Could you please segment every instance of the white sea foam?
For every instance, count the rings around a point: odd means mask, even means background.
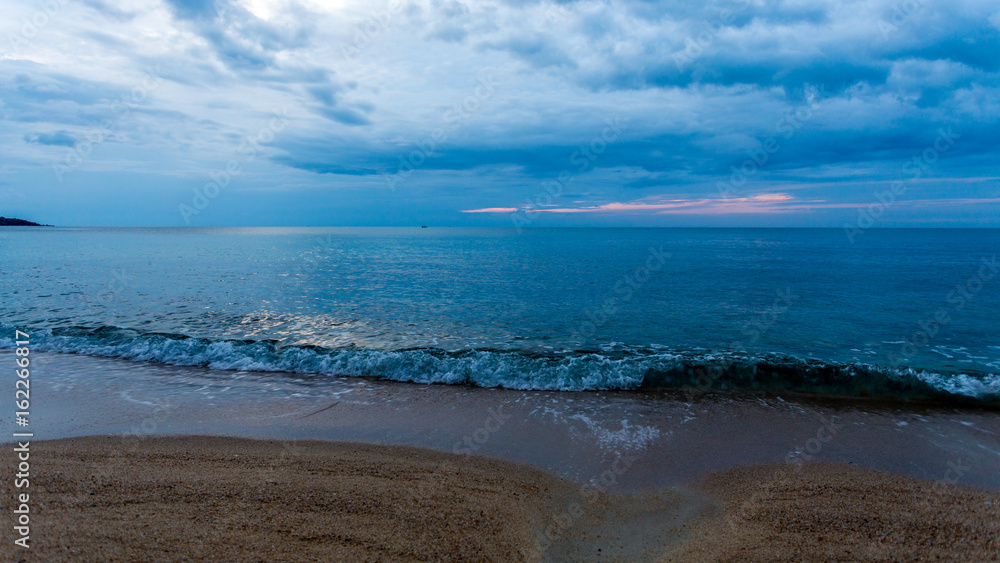
[[[633,426],[627,419],[621,420],[621,429],[611,429],[603,426],[582,413],[576,413],[567,418],[583,422],[595,437],[599,446],[606,451],[618,451],[627,450],[631,451],[642,450],[661,437],[663,431],[652,426],[638,425]]]
[[[327,348],[308,346],[283,346],[271,341],[211,340],[170,335],[140,333],[136,331],[107,327],[95,330],[36,331],[32,336],[32,350],[82,354],[225,370],[298,373],[307,378],[327,375],[375,377],[407,382],[461,384],[519,389],[572,391],[617,389],[632,390],[644,385],[670,388],[696,386],[711,372],[710,384],[720,387],[774,388],[824,392],[927,395],[936,393],[994,401],[1000,400],[1000,374],[946,374],[863,364],[827,364],[781,356],[735,356],[717,352],[675,353],[658,350],[540,355],[510,351],[480,350],[449,352],[440,349],[376,350],[353,347]],[[9,338],[0,338],[0,348],[12,348],[15,343]]]
[[[954,395],[960,395],[972,398],[987,397],[1000,397],[1000,374],[989,374],[982,377],[975,377],[962,373],[945,376],[941,374],[923,371],[916,374],[918,378],[926,382],[935,388]]]

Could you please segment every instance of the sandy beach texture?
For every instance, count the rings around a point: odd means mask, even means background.
[[[670,553],[663,561],[993,561],[1000,560],[1000,493],[924,480],[834,463],[805,464],[798,470],[792,464],[748,466],[712,475],[700,483],[698,488],[719,500],[725,506],[720,516],[697,528],[684,544]]]
[[[639,496],[618,496],[582,491],[580,486],[522,465],[413,448],[325,442],[284,442],[205,437],[151,437],[130,443],[119,437],[94,437],[32,443],[32,546],[29,552],[13,546],[9,529],[0,552],[3,561],[311,561],[571,561],[913,560],[938,558],[979,561],[1000,559],[1000,494],[831,464],[746,467],[711,475],[691,488]],[[13,491],[7,479],[0,484],[5,522],[11,521]],[[13,456],[2,456],[4,470],[13,475]]]

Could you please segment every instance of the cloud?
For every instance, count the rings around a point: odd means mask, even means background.
[[[577,64],[569,55],[546,36],[541,34],[532,34],[528,35],[517,35],[504,40],[481,43],[478,48],[484,50],[495,50],[504,51],[526,62],[535,68],[558,67],[577,68]]]
[[[482,208],[480,209],[462,210],[462,213],[510,213],[518,211],[518,208]]]
[[[675,199],[652,201],[615,202],[598,205],[574,207],[540,207],[535,209],[519,208],[489,208],[463,211],[467,213],[502,213],[523,210],[531,213],[586,214],[671,213],[696,213],[709,214],[742,213],[765,213],[782,212],[803,209],[803,203],[798,202],[797,198],[785,193],[768,193],[740,198],[724,198]]]
[[[222,10],[231,7],[230,3],[220,0],[167,0],[167,2],[172,8],[176,16],[182,19],[192,20],[199,19],[211,19],[218,15]]]
[[[65,131],[58,131],[51,133],[30,134],[24,136],[25,142],[54,146],[60,146],[71,147],[76,145],[77,139]]]
[[[924,2],[900,12],[898,0],[822,0],[811,3],[710,0],[705,4],[636,0],[539,1],[515,0],[414,0],[397,9],[355,0],[304,3],[279,0],[141,0],[114,6],[104,0],[69,3],[31,44],[0,59],[0,113],[5,173],[47,174],[55,147],[70,147],[112,118],[114,150],[96,149],[75,175],[84,190],[102,194],[118,170],[136,171],[185,192],[229,161],[253,139],[254,158],[232,189],[282,192],[291,207],[333,209],[331,219],[382,221],[384,206],[402,206],[399,216],[415,212],[485,222],[553,192],[551,204],[535,206],[550,220],[587,222],[606,217],[732,216],[746,214],[837,217],[838,210],[871,203],[873,188],[906,177],[905,165],[932,147],[941,129],[954,131],[958,140],[922,171],[904,204],[914,218],[996,219],[996,131],[1000,123],[1000,27],[995,2],[964,0],[950,6]],[[147,68],[156,68],[162,84],[117,120],[115,107],[141,83]],[[30,18],[36,7],[1,0],[11,23]],[[629,124],[611,143],[601,137],[609,119]],[[270,126],[285,107],[296,107],[296,117],[278,129]],[[408,169],[406,180],[391,193],[383,177]],[[720,185],[733,187],[729,198],[720,198]],[[484,73],[494,85],[482,96]]]
[[[661,200],[657,202],[638,201],[634,202],[615,202],[598,205],[575,207],[506,208],[502,207],[463,210],[462,213],[513,213],[517,212],[553,214],[596,214],[619,215],[642,214],[669,215],[732,215],[745,214],[806,213],[827,209],[862,209],[871,204],[871,201],[835,202],[813,199],[801,199],[785,193],[769,193],[737,198],[709,198]],[[945,198],[941,199],[917,199],[896,201],[892,204],[904,207],[953,206],[979,206],[1000,204],[1000,198]]]

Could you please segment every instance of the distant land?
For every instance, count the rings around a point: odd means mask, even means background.
[[[0,217],[0,226],[48,226],[20,219],[12,218]]]

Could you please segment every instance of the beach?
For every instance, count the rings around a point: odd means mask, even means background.
[[[722,514],[695,529],[688,540],[665,556],[664,561],[922,561],[929,560],[992,561],[1000,559],[1000,496],[995,492],[867,470],[844,464],[818,463],[798,467],[786,464],[743,467],[708,476],[698,488],[724,504]]]
[[[987,559],[995,553],[1000,457],[1000,349],[994,316],[1000,302],[977,273],[998,240],[993,232],[873,233],[850,249],[831,231],[596,229],[524,232],[435,229],[60,229],[11,232],[6,275],[15,290],[0,301],[0,363],[21,395],[0,416],[6,439],[30,441],[30,490],[17,487],[13,473],[0,481],[8,526],[30,519],[30,550],[6,542],[1,560],[388,560],[699,561]],[[973,280],[962,308],[946,299],[955,281]],[[21,454],[12,443],[0,464],[20,472]],[[913,246],[937,250],[914,263]],[[928,324],[944,307],[949,320]],[[873,269],[878,264],[910,264],[905,268]]]
[[[622,562],[1000,561],[1000,0],[967,0],[952,8],[919,0],[841,2],[588,0],[129,0],[1,0],[7,46],[0,59],[0,362],[0,562]]]
[[[30,552],[2,545],[4,561],[123,561],[136,560],[271,561],[275,560],[498,561],[581,560],[589,561],[864,560],[995,560],[1000,552],[1000,493],[969,487],[946,485],[838,464],[819,463],[748,466],[706,476],[686,487],[629,495],[602,493],[520,464],[409,447],[314,441],[286,442],[191,436],[144,438],[141,448],[124,448],[119,437],[75,438],[32,444],[37,456],[35,539]],[[10,510],[10,484],[4,481],[1,492]],[[13,468],[9,457],[4,457],[5,472]]]
[[[994,467],[1000,424],[995,411],[895,402],[736,392],[703,394],[546,392],[403,383],[364,378],[328,378],[305,385],[293,374],[262,374],[162,365],[66,354],[39,353],[33,356],[34,435],[31,440],[31,549],[10,553],[11,543],[3,545],[3,559],[32,561],[231,560],[549,561],[914,560],[940,556],[984,561],[997,551],[1000,484]],[[14,490],[3,480],[0,491],[6,510],[13,510]],[[12,443],[2,461],[9,472],[17,462]]]

